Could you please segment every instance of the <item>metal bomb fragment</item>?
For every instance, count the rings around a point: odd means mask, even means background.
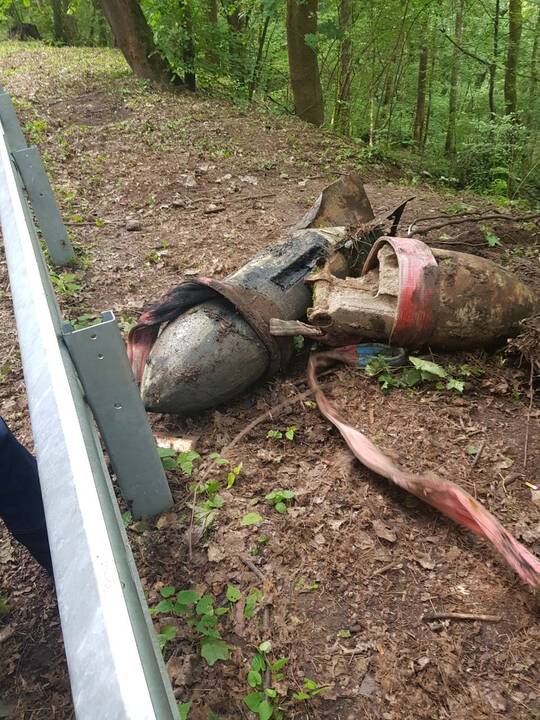
[[[443,249],[433,249],[419,240],[411,238],[381,237],[375,243],[365,263],[360,277],[337,278],[328,266],[311,274],[306,280],[313,285],[313,306],[306,313],[310,322],[321,329],[330,338],[388,340],[393,344],[411,348],[426,346],[443,350],[471,349],[493,345],[519,333],[519,322],[534,312],[536,299],[532,291],[514,276],[489,260],[474,255]]]
[[[269,317],[302,318],[311,302],[310,290],[304,283],[304,279],[320,259],[328,257],[344,234],[344,230],[306,230],[297,231],[286,241],[260,253],[240,269],[222,281],[201,278],[181,285],[171,292],[171,301],[182,314],[167,325],[156,340],[147,357],[142,375],[141,394],[146,408],[151,411],[166,413],[191,414],[220,404],[238,395],[265,375],[272,375],[285,366],[292,353],[291,338],[273,338],[268,331]]]

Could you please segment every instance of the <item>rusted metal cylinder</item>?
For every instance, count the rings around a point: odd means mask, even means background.
[[[221,282],[210,282],[210,298],[183,313],[162,331],[149,353],[141,383],[141,393],[146,409],[156,412],[189,415],[220,404],[238,395],[266,374],[271,374],[284,365],[292,350],[292,338],[277,341],[266,336],[263,326],[272,316],[289,320],[303,318],[311,301],[311,291],[304,283],[304,279],[320,260],[329,256],[335,246],[344,236],[344,228],[301,229],[285,241],[260,253],[244,266]],[[280,344],[274,353],[271,343]],[[212,298],[212,289],[217,291]]]
[[[432,249],[421,241],[410,238],[382,237],[376,241],[365,263],[361,277],[338,279],[326,268],[311,275],[307,280],[313,284],[313,306],[308,312],[309,321],[323,329],[330,336],[387,340],[396,345],[412,348],[426,346],[444,350],[470,349],[494,345],[519,332],[519,322],[534,312],[537,301],[532,291],[513,275],[485,258],[444,249]]]

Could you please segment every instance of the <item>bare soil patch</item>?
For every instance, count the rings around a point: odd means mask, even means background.
[[[521,720],[540,717],[538,601],[483,543],[355,463],[337,434],[310,403],[300,399],[278,418],[261,424],[234,448],[229,459],[244,468],[233,488],[221,493],[225,501],[209,533],[196,543],[190,559],[185,535],[190,523],[191,481],[180,473],[169,473],[176,508],[159,520],[130,526],[128,532],[149,604],[155,604],[164,585],[208,591],[223,605],[228,583],[237,586],[245,597],[254,586],[265,592],[254,618],[247,621],[238,609],[222,621],[224,637],[233,647],[230,660],[208,667],[199,655],[195,636],[182,619],[157,617],[157,625],[176,623],[179,635],[164,652],[178,700],[193,700],[192,719],[206,720],[211,709],[223,719],[254,717],[243,704],[248,666],[259,642],[271,639],[274,656],[290,658],[279,691],[287,694],[286,717],[337,720],[489,719],[503,716]],[[158,93],[133,79],[116,53],[9,43],[0,48],[0,81],[17,102],[22,125],[28,124],[44,158],[65,217],[80,252],[77,295],[59,298],[67,318],[112,308],[124,326],[185,274],[226,275],[260,249],[282,237],[329,181],[357,166],[354,147],[328,133],[200,95]],[[470,490],[534,552],[540,553],[540,517],[529,487],[538,482],[540,407],[532,405],[526,468],[523,461],[528,407],[529,368],[499,351],[438,358],[439,362],[466,362],[484,371],[461,398],[428,388],[384,394],[360,372],[341,367],[324,382],[349,418],[411,469],[436,471]],[[0,647],[0,694],[13,704],[13,719],[71,718],[72,708],[52,585],[1,529],[0,589],[13,608],[0,624],[15,631]],[[198,437],[201,456],[220,449],[261,412],[302,391],[306,354],[299,354],[288,376],[259,386],[230,405],[191,419],[150,416],[156,433]],[[405,226],[418,216],[437,214],[459,202],[482,209],[486,203],[477,197],[417,185],[411,193],[411,177],[373,165],[361,168],[374,209],[389,209],[409,194],[416,194],[404,217]],[[503,245],[489,249],[477,225],[461,226],[454,248],[484,253],[538,288],[539,237],[531,228],[508,224],[495,228]],[[24,441],[31,442],[5,263],[0,255],[0,343],[12,369],[0,383],[0,412]],[[422,621],[423,614],[436,611],[500,614],[501,622]],[[297,497],[286,515],[277,514],[263,498],[277,487],[293,489]],[[292,702],[291,695],[302,688],[305,677],[329,688],[309,702]],[[293,441],[267,438],[268,429],[298,428]],[[241,527],[241,517],[254,509],[264,517],[258,528]],[[263,627],[263,604],[270,609],[269,627]],[[242,558],[248,558],[265,578],[264,582]]]

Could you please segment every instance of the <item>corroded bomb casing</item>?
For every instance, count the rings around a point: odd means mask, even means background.
[[[346,232],[344,228],[301,229],[283,242],[260,253],[223,282],[228,298],[231,292],[248,299],[241,313],[237,304],[218,294],[189,309],[167,325],[157,338],[147,358],[141,385],[141,394],[146,409],[156,412],[189,415],[220,404],[238,395],[272,370],[272,350],[265,341],[264,333],[258,332],[254,314],[267,323],[269,317],[280,317],[286,320],[303,318],[311,301],[311,291],[304,283],[304,279],[320,260],[328,257]],[[284,361],[293,348],[291,339],[282,340],[280,351]]]
[[[326,267],[310,275],[307,281],[313,284],[313,307],[308,310],[308,320],[331,336],[385,340],[395,345],[412,348],[426,346],[443,350],[470,349],[494,345],[518,333],[521,320],[534,313],[537,301],[532,291],[517,278],[488,259],[473,255],[444,249],[432,249],[421,241],[411,238],[382,237],[376,241],[365,263],[361,277],[338,278]]]

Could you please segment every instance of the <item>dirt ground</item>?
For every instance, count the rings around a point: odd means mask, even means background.
[[[272,659],[289,658],[277,687],[286,718],[408,720],[540,718],[539,601],[498,558],[490,546],[354,462],[338,434],[309,401],[298,401],[280,416],[260,424],[234,447],[227,459],[244,466],[234,486],[220,493],[224,501],[209,531],[187,551],[193,478],[169,472],[175,510],[154,522],[129,524],[128,533],[150,606],[158,603],[163,585],[209,592],[217,606],[225,606],[227,585],[238,587],[243,597],[219,623],[232,649],[229,660],[208,667],[198,652],[196,635],[183,619],[156,615],[156,626],[176,625],[177,637],[163,650],[178,701],[192,701],[191,720],[254,718],[244,704],[249,664],[260,642],[272,641]],[[309,206],[323,186],[351,168],[361,171],[374,209],[386,210],[413,193],[404,221],[486,204],[479,197],[424,185],[417,176],[383,164],[357,165],[358,148],[323,131],[203,95],[160,93],[132,78],[117,53],[85,49],[48,49],[39,44],[0,43],[0,82],[14,99],[28,139],[38,145],[79,253],[75,295],[59,295],[66,318],[113,309],[125,330],[148,301],[155,300],[183,276],[200,273],[222,277],[284,234]],[[540,457],[539,406],[535,402],[529,414],[529,366],[501,351],[435,358],[442,363],[465,362],[481,371],[461,397],[428,387],[384,393],[360,371],[340,368],[324,382],[349,419],[409,468],[434,471],[471,491],[531,550],[540,555],[540,516],[529,486],[537,484]],[[12,608],[0,621],[0,718],[64,720],[73,716],[53,584],[2,528],[0,532],[0,594]],[[156,433],[198,437],[197,450],[204,458],[223,447],[257,415],[302,391],[306,354],[298,354],[290,374],[258,386],[232,404],[190,419],[150,416]],[[490,249],[476,225],[451,227],[441,241],[491,257],[538,288],[540,236],[533,225],[513,223],[492,227],[502,244]],[[5,263],[0,254],[0,412],[22,440],[32,444]],[[499,622],[424,621],[424,614],[453,611],[499,615]],[[287,514],[278,514],[263,498],[275,489],[292,489],[296,495]],[[293,700],[307,677],[326,689],[311,700]],[[252,619],[244,618],[244,602],[253,587],[264,592]],[[266,437],[269,429],[298,428],[293,440]],[[263,517],[259,526],[242,527],[241,518],[254,510]],[[524,468],[526,424],[530,437]]]

